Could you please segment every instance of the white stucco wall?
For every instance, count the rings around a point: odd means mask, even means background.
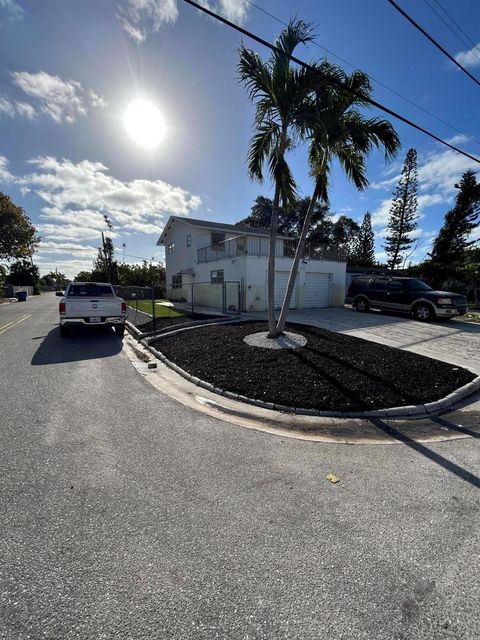
[[[243,283],[245,288],[244,302],[246,311],[264,311],[267,305],[266,284],[267,258],[254,255],[260,250],[264,251],[268,243],[268,238],[250,236],[245,239],[248,255],[234,258],[224,258],[219,255],[219,259],[199,264],[197,250],[211,245],[211,230],[189,224],[181,220],[175,220],[171,224],[165,238],[166,272],[168,291],[172,291],[172,299],[184,299],[191,303],[192,292],[191,283],[194,283],[194,301],[198,304],[221,308],[223,299],[222,285],[211,285],[211,272],[222,269],[224,273],[224,281]],[[346,264],[339,262],[309,260],[300,264],[296,300],[298,308],[303,308],[303,288],[305,284],[305,274],[310,272],[331,274],[330,287],[330,306],[340,306],[344,305],[345,291]],[[194,275],[182,274],[182,288],[171,290],[172,276],[187,269],[193,269]],[[292,264],[292,258],[276,257],[276,271],[289,272]],[[227,307],[238,306],[238,298],[235,285],[229,285],[227,289]],[[277,255],[283,254],[283,240],[277,240]],[[168,245],[175,241],[175,252],[168,254]],[[225,236],[227,240],[239,235],[227,232]],[[187,235],[192,235],[191,247],[187,246]]]

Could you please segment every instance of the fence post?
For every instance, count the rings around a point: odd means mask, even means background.
[[[222,309],[223,313],[226,313],[226,283],[223,283],[222,286]]]
[[[193,316],[194,310],[194,284],[192,281],[191,286],[191,312]]]
[[[154,332],[156,329],[156,325],[155,306],[155,286],[153,282],[152,281],[151,287],[152,307],[153,327]]]

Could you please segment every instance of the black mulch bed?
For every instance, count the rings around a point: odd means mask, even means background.
[[[203,320],[219,318],[224,317],[222,316],[210,315],[197,313],[185,312],[183,316],[167,317],[160,317],[155,319],[155,326],[152,318],[147,314],[127,308],[127,319],[139,329],[142,333],[146,333],[172,326],[198,320]]]
[[[247,334],[268,330],[265,322],[245,323],[204,327],[154,341],[153,345],[169,359],[191,374],[220,388],[255,399],[298,408],[332,411],[360,411],[426,403],[440,399],[476,378],[471,372],[455,366],[412,353],[353,337],[305,325],[289,324],[288,329],[304,335],[308,341],[305,347],[295,350],[274,350],[249,346],[242,340]]]

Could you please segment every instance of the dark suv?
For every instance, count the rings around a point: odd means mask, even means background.
[[[384,275],[380,276],[360,276],[353,279],[349,287],[346,298],[346,303],[350,303],[360,312],[367,312],[371,307],[383,310],[399,311],[411,314],[420,321],[427,321],[438,317],[449,318],[465,314],[467,310],[467,301],[465,296],[454,293],[434,290],[421,280],[403,277],[391,277]]]

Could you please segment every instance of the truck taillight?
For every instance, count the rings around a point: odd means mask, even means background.
[[[121,310],[123,314],[126,314],[126,303],[124,302],[122,302],[121,306]]]
[[[66,307],[65,302],[60,302],[59,305],[59,313],[61,314],[65,314],[66,312]]]

